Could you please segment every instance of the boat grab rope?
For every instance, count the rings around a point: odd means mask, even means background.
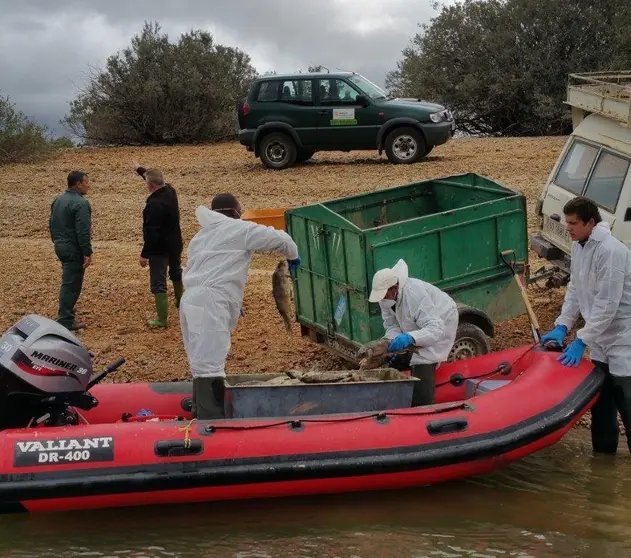
[[[536,348],[539,344],[533,344],[512,362],[504,362],[499,364],[496,368],[491,371],[472,376],[465,377],[463,374],[454,374],[446,381],[436,384],[436,388],[451,384],[457,387],[458,386],[464,383],[465,380],[471,379],[471,380],[475,379],[490,378],[499,375],[507,375],[512,371],[513,367],[517,364],[528,354]],[[523,369],[516,377],[520,377],[524,372]]]
[[[190,420],[188,424],[183,426],[178,427],[178,430],[185,433],[184,440],[184,448],[190,448],[190,444],[191,442],[190,437],[190,433],[192,429],[192,425],[197,419],[193,418],[195,419]]]
[[[246,425],[231,424],[223,425],[209,425],[204,428],[207,433],[211,433],[220,430],[237,430],[242,431],[247,430],[271,428],[288,425],[293,428],[298,428],[307,423],[337,423],[361,421],[369,419],[374,419],[380,422],[384,421],[390,416],[398,416],[409,417],[429,415],[435,415],[459,409],[466,410],[471,410],[472,408],[468,403],[464,402],[457,402],[459,403],[447,404],[437,408],[413,408],[416,410],[396,411],[385,411],[368,413],[347,417],[325,418],[311,418],[289,419],[269,423]]]

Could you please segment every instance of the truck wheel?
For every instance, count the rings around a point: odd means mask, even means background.
[[[390,162],[396,164],[408,164],[415,163],[422,159],[426,154],[426,147],[424,139],[421,133],[418,129],[411,127],[398,127],[387,135],[385,143],[385,148],[386,154]]]
[[[490,347],[486,335],[478,326],[467,322],[461,322],[458,327],[455,342],[448,357],[448,362],[452,361],[461,360],[483,355],[489,353]]]
[[[295,142],[286,134],[279,132],[274,132],[264,136],[260,142],[260,157],[263,164],[268,168],[276,170],[284,169],[294,164],[297,156],[297,148]]]

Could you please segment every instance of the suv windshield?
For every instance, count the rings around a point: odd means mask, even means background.
[[[354,74],[348,78],[349,80],[361,89],[364,94],[365,94],[373,100],[388,98],[388,95],[380,88],[376,85],[365,78],[357,74]]]

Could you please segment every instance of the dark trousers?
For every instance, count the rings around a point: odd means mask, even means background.
[[[225,417],[224,408],[224,378],[201,377],[201,378],[193,378],[192,417],[201,420],[217,419]]]
[[[173,282],[181,282],[182,278],[181,253],[177,252],[169,255],[157,255],[149,257],[150,279],[150,288],[152,294],[167,293],[167,268],[169,279]]]
[[[417,364],[410,367],[411,375],[420,380],[414,384],[412,399],[412,407],[434,404],[435,388],[435,379],[434,375],[437,366],[436,362],[431,364]]]
[[[62,254],[58,256],[62,265],[62,278],[59,296],[59,307],[58,311],[57,322],[69,329],[70,329],[75,320],[75,306],[79,298],[82,288],[85,271],[83,264],[83,257],[74,255],[70,256]]]
[[[626,431],[627,445],[631,453],[631,377],[614,376],[610,374],[608,364],[596,361],[592,362],[606,372],[605,380],[599,396],[591,411],[591,434],[593,451],[597,453],[615,454],[617,451],[620,431],[617,416],[619,412]]]

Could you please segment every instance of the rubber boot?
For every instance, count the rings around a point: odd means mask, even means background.
[[[181,297],[182,297],[184,291],[183,282],[181,281],[174,281],[172,282],[174,291],[175,299],[175,306],[179,309]]]
[[[167,328],[168,308],[168,300],[167,293],[158,293],[154,295],[157,312],[157,319],[148,320],[148,324],[150,328]]]
[[[208,420],[225,418],[224,403],[225,391],[224,378],[201,377],[193,379],[193,400],[192,417],[201,420]]]
[[[434,404],[435,386],[435,381],[434,374],[437,364],[418,364],[411,366],[411,375],[420,380],[414,384],[412,399],[412,407]]]

